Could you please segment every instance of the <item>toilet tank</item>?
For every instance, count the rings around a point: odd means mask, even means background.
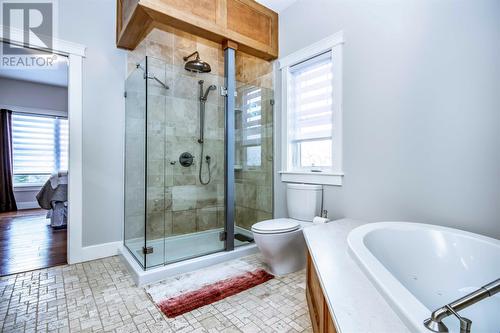
[[[322,198],[323,191],[321,185],[295,184],[287,184],[287,204],[288,216],[291,218],[303,221],[312,221],[315,216],[320,216],[321,212]]]

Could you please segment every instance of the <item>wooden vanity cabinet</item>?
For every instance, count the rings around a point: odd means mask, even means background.
[[[306,280],[306,295],[312,326],[314,333],[337,333],[331,316],[328,307],[326,300],[323,294],[319,279],[310,255],[308,251],[307,255]]]

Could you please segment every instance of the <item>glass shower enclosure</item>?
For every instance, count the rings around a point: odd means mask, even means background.
[[[124,245],[143,269],[151,268],[223,251],[231,251],[235,247],[253,243],[250,226],[257,221],[272,218],[272,116],[273,94],[272,89],[235,82],[235,50],[226,51],[224,75],[187,72],[184,66],[170,64],[160,59],[147,57],[137,64],[126,80],[125,119],[125,174]],[[236,97],[228,97],[231,90]]]

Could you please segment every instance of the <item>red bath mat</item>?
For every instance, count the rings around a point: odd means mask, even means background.
[[[168,318],[172,318],[206,305],[210,304],[241,292],[275,278],[272,274],[267,273],[264,269],[257,269],[206,285],[199,289],[191,291],[169,298],[157,302],[157,306]]]

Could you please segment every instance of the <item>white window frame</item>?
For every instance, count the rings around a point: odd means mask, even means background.
[[[263,123],[262,102],[262,88],[258,87],[252,87],[246,89],[254,91],[256,90],[260,90],[261,103],[260,118],[260,139],[251,139],[259,142],[248,143],[249,140],[245,137],[246,135],[247,128],[245,127],[248,116],[247,104],[248,96],[245,90],[242,94],[242,122],[243,122],[241,130],[242,136],[242,159],[243,169],[248,171],[252,171],[261,169],[263,161],[262,155],[263,129],[262,121]],[[247,149],[250,147],[261,147],[261,156],[260,165],[253,166],[248,165],[247,154]]]
[[[280,173],[282,182],[289,182],[334,185],[341,186],[343,179],[343,171],[342,160],[343,156],[342,149],[343,145],[342,140],[343,136],[342,131],[342,76],[343,46],[344,40],[342,30],[307,47],[293,53],[279,60],[282,80],[282,100],[281,117],[282,127],[281,131],[282,135],[281,142],[282,153],[281,160],[282,170]],[[291,96],[289,95],[290,87],[290,67],[327,52],[331,52],[332,60],[333,81],[332,102],[332,167],[327,170],[322,170],[318,172],[303,170],[293,169],[292,164],[292,157],[290,156],[288,147],[290,142],[289,135],[290,119],[288,115]]]

